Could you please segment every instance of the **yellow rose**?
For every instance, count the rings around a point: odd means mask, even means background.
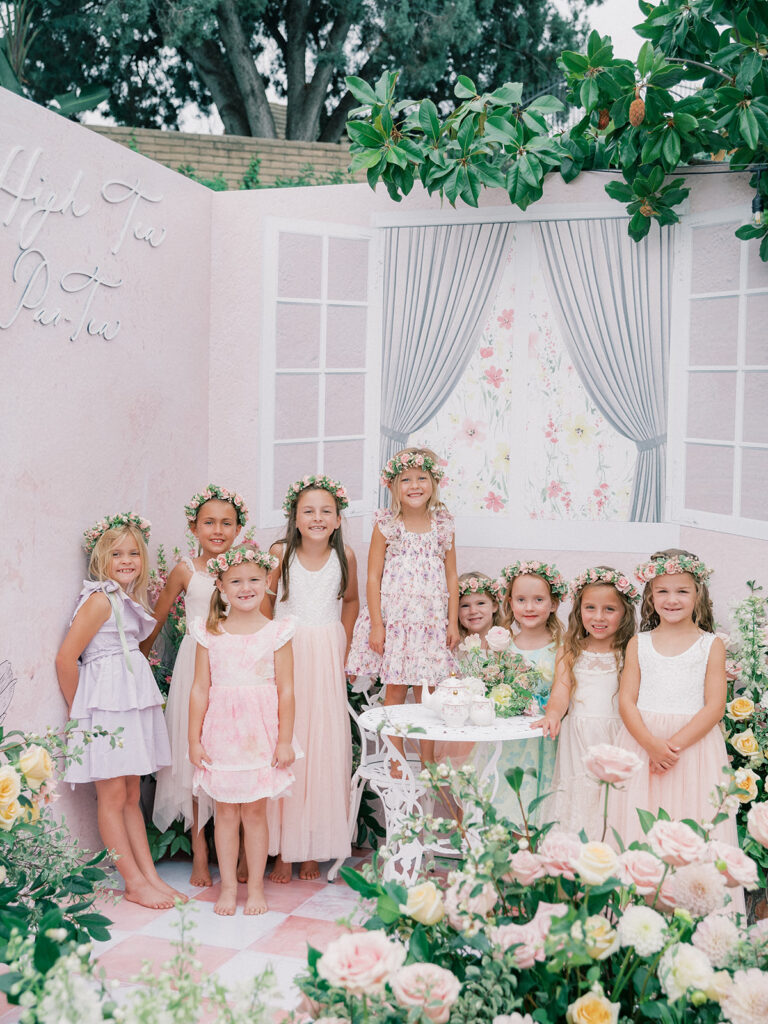
[[[7,803],[0,805],[0,829],[4,831],[9,831],[13,826],[21,813],[21,806],[15,799]]]
[[[582,845],[580,854],[577,860],[573,862],[573,866],[585,883],[591,885],[597,885],[601,884],[611,877],[615,877],[617,872],[617,853],[607,844],[600,842],[590,842]]]
[[[566,1021],[570,1024],[617,1024],[620,1004],[610,1002],[601,991],[593,991],[582,996],[573,1002],[566,1010]]]
[[[727,704],[726,708],[728,716],[734,720],[739,721],[747,719],[754,713],[755,705],[753,701],[747,697],[738,697]]]
[[[24,774],[31,791],[37,791],[46,780],[51,777],[53,770],[53,764],[49,752],[44,748],[38,745],[30,745],[22,754],[19,759],[19,767]]]
[[[21,779],[17,771],[11,765],[5,765],[0,770],[0,804],[7,804],[16,800],[20,793],[21,789]]]
[[[400,910],[418,922],[427,925],[432,925],[441,920],[445,912],[442,895],[433,881],[428,881],[408,889],[407,903],[400,906]]]
[[[601,915],[595,915],[588,917],[584,925],[584,938],[588,953],[593,959],[604,960],[619,948],[619,940],[617,932],[606,918]]]
[[[745,768],[740,768],[734,774],[734,781],[739,788],[736,794],[735,794],[740,802],[745,803],[749,802],[754,799],[758,795],[757,784],[759,777],[751,769]]]
[[[751,728],[750,728],[734,736],[730,741],[735,750],[743,756],[749,756],[756,755],[760,752],[758,743]]]

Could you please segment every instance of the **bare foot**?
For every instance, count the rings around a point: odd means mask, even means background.
[[[190,884],[200,887],[208,887],[212,885],[212,880],[207,859],[201,862],[193,859],[192,872],[190,878]]]
[[[276,858],[272,871],[269,876],[270,881],[281,884],[286,884],[290,882],[292,878],[292,864],[284,862],[279,855]]]
[[[179,899],[184,903],[188,902],[189,897],[172,887],[159,876],[156,880],[152,879],[149,883],[159,891],[168,895],[174,900]]]
[[[151,909],[169,909],[173,907],[174,903],[173,898],[166,893],[156,889],[148,883],[130,887],[126,887],[124,894],[126,900]]]
[[[214,907],[214,912],[219,915],[226,916],[231,916],[235,914],[236,908],[236,888],[230,889],[224,889],[222,886],[221,894]]]
[[[252,889],[249,887],[247,899],[244,910],[244,915],[260,915],[266,913],[268,909],[266,898],[262,887],[260,886]]]
[[[236,876],[238,883],[247,883],[249,875],[248,870],[247,860],[244,852],[242,852],[238,861],[236,873]]]
[[[318,863],[313,860],[308,860],[301,864],[299,872],[299,878],[302,880],[313,880],[319,878],[320,874]]]

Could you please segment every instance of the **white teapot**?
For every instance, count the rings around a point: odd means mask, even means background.
[[[470,700],[467,694],[454,689],[454,691],[446,696],[442,702],[441,715],[445,725],[451,728],[456,728],[465,724],[470,712]]]
[[[440,682],[434,690],[430,692],[426,681],[422,681],[422,696],[421,703],[437,715],[442,716],[443,704],[448,697],[461,698],[466,705],[468,710],[472,694],[466,680],[458,677],[450,676]]]

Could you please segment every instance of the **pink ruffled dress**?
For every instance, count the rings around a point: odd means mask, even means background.
[[[201,743],[210,759],[210,765],[194,769],[193,791],[199,802],[200,827],[212,815],[214,802],[247,803],[284,794],[294,781],[293,770],[271,767],[278,737],[278,697],[275,679],[274,653],[292,638],[296,627],[294,618],[270,622],[253,634],[208,633],[202,619],[192,624],[191,632],[197,642],[208,650],[211,679],[209,702],[202,726]],[[294,743],[295,756],[301,756]]]
[[[101,727],[112,733],[121,728],[121,745],[112,747],[108,737],[97,739],[85,746],[81,763],[71,762],[64,776],[65,782],[80,783],[129,776],[148,774],[171,763],[170,745],[162,709],[163,699],[146,658],[139,650],[138,644],[152,632],[155,622],[154,617],[128,596],[115,580],[84,582],[72,619],[91,596],[99,591],[107,595],[112,605],[111,614],[81,654],[78,684],[70,715],[85,731]],[[80,734],[73,734],[69,741],[70,749],[82,746]]]
[[[362,611],[356,623],[346,669],[352,674],[379,677],[383,685],[418,685],[423,678],[433,686],[457,668],[454,659],[446,645],[448,598],[444,558],[453,545],[453,517],[442,508],[433,515],[431,529],[424,533],[408,532],[399,516],[395,518],[388,508],[375,513],[375,522],[387,542],[381,586],[381,611],[386,633],[383,657],[369,647],[370,617],[368,607]]]

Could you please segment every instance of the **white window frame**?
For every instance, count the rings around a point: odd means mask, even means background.
[[[670,501],[670,518],[682,525],[768,541],[768,522],[744,517],[738,514],[724,514],[687,508],[685,498],[686,443],[699,443],[714,447],[725,447],[734,449],[733,507],[739,510],[741,501],[741,463],[743,449],[766,449],[766,443],[743,442],[742,435],[745,372],[768,372],[768,367],[745,364],[746,334],[746,299],[748,295],[768,293],[767,288],[749,288],[747,273],[750,242],[740,242],[739,284],[737,288],[723,291],[691,294],[693,229],[706,226],[737,225],[744,222],[746,211],[743,203],[685,217],[681,230],[682,251],[678,263],[678,278],[676,283],[670,358],[670,399],[669,406],[667,491]],[[733,440],[721,441],[688,437],[687,430],[689,372],[736,372],[736,422]],[[739,317],[735,363],[721,366],[689,365],[691,299],[737,297]]]
[[[268,217],[265,221],[264,238],[262,333],[259,375],[259,436],[260,476],[259,526],[263,528],[280,526],[284,521],[282,509],[273,505],[275,448],[281,445],[315,442],[323,443],[330,440],[363,440],[363,498],[351,501],[344,516],[360,516],[376,506],[378,490],[378,448],[381,366],[381,345],[380,258],[378,248],[378,232],[369,228],[339,223]],[[278,293],[279,234],[314,235],[323,238],[322,280],[319,300],[283,297],[293,304],[321,305],[321,354],[326,350],[326,308],[333,305],[367,307],[365,350],[365,369],[336,367],[319,369],[321,393],[318,404],[319,416],[324,407],[325,376],[356,372],[364,377],[364,425],[362,434],[283,439],[275,439],[276,321],[277,303],[282,300]],[[367,301],[329,300],[327,294],[328,238],[366,239],[369,243]],[[280,369],[280,375],[310,371]]]

